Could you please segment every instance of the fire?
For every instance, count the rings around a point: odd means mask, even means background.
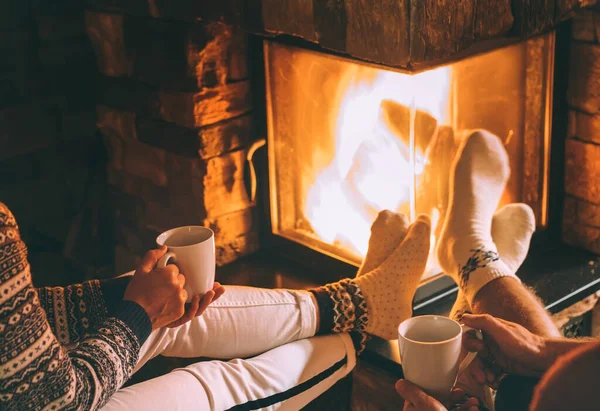
[[[352,65],[344,73],[337,96],[339,113],[332,113],[335,120],[332,129],[335,139],[335,154],[332,161],[320,170],[305,196],[304,212],[315,233],[324,242],[340,246],[362,258],[366,254],[371,225],[380,210],[387,209],[402,212],[414,220],[420,178],[427,164],[426,151],[417,123],[424,116],[434,127],[449,122],[450,68],[444,67],[415,75],[410,75]],[[429,210],[434,214],[438,210]]]

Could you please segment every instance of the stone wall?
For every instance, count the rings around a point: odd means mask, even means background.
[[[66,283],[97,275],[105,270],[110,271],[113,248],[103,246],[112,242],[110,208],[106,207],[105,153],[101,137],[96,133],[95,94],[96,64],[91,44],[85,32],[83,8],[79,1],[0,1],[0,143],[0,199],[14,211],[29,249],[34,281],[37,285]]]
[[[566,195],[563,222],[563,238],[569,244],[584,248],[600,254],[600,8],[595,5],[595,9],[578,12],[573,21],[568,93],[569,115],[569,128],[566,146],[565,188]]]
[[[243,180],[246,151],[254,138],[250,85],[247,61],[246,36],[238,24],[239,14],[229,2],[217,5],[183,1],[174,6],[161,2],[96,1],[89,1],[85,15],[85,27],[94,48],[99,72],[97,108],[98,125],[109,154],[108,175],[115,216],[117,270],[131,269],[141,254],[154,245],[154,239],[162,231],[176,226],[194,224],[210,226],[216,233],[217,264],[224,264],[258,249],[258,239],[254,208],[249,200]]]

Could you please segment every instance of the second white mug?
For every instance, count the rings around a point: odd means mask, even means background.
[[[476,353],[469,353],[459,364],[462,342],[462,335],[464,331],[472,330],[447,317],[431,315],[412,317],[402,322],[398,328],[400,356],[405,379],[417,385],[430,395],[440,400],[445,400],[448,396],[458,377],[475,358]],[[481,339],[482,335],[479,330],[475,330],[477,337]]]
[[[169,251],[157,262],[157,268],[165,267],[168,263],[175,264],[185,277],[185,289],[189,295],[186,302],[190,303],[194,295],[203,295],[213,288],[215,277],[215,253],[214,232],[208,228],[200,226],[183,226],[166,231],[159,235],[156,240],[158,246],[166,245]]]

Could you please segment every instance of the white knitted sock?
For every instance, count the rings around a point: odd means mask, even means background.
[[[535,217],[532,209],[526,204],[518,203],[504,206],[495,213],[492,223],[492,237],[497,247],[499,254],[506,265],[511,271],[516,273],[525,259],[528,252],[530,243],[535,227]]]
[[[381,265],[390,256],[393,251],[405,238],[410,224],[408,218],[403,214],[392,212],[388,210],[383,210],[378,215],[371,227],[371,234],[369,240],[368,251],[357,273],[357,277],[373,270]]]
[[[412,315],[412,302],[416,289],[423,274],[428,258],[431,228],[429,218],[422,215],[409,227],[407,235],[386,260],[377,268],[351,281],[361,289],[368,311],[368,320],[365,331],[385,339],[397,339],[397,328],[400,323]]]
[[[515,275],[500,257],[491,235],[492,218],[499,202],[510,173],[508,156],[499,138],[487,131],[479,130],[470,133],[463,142],[453,163],[450,176],[450,199],[445,222],[437,246],[438,261],[443,271],[454,279],[463,291],[467,300],[471,304],[476,293],[486,284],[496,278]]]

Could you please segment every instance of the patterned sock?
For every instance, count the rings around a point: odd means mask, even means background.
[[[396,248],[381,266],[355,279],[345,279],[335,283],[329,284],[312,291],[318,302],[321,321],[319,333],[360,331],[375,335],[385,339],[395,339],[398,325],[412,314],[412,302],[416,288],[425,268],[429,250],[430,232],[430,223],[428,217],[420,216],[409,228],[405,239]]]
[[[371,271],[380,266],[386,260],[405,238],[410,224],[407,217],[403,214],[394,212],[387,210],[383,210],[378,215],[371,227],[371,234],[369,240],[368,251],[357,273],[356,278]],[[371,336],[365,332],[351,331],[350,335],[358,352],[362,352]]]
[[[498,137],[486,131],[474,131],[467,136],[460,148],[451,169],[449,204],[443,229],[437,245],[437,255],[440,266],[444,272],[452,277],[463,291],[467,300],[471,304],[475,295],[485,284],[497,278],[516,275],[500,257],[491,235],[492,219],[508,179],[510,172],[507,153]]]

